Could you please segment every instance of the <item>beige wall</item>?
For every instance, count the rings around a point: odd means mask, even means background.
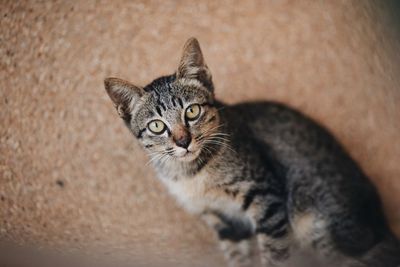
[[[118,118],[103,88],[103,79],[111,74],[143,85],[159,75],[173,72],[178,62],[182,45],[189,36],[196,36],[200,40],[207,62],[213,73],[217,97],[230,103],[256,99],[281,101],[299,109],[326,125],[342,142],[379,187],[393,226],[400,234],[400,80],[399,29],[392,20],[397,10],[388,1],[321,1],[209,1],[191,4],[185,1],[46,1],[1,1],[0,13],[0,238],[23,244],[31,243],[80,249],[85,252],[99,247],[116,255],[134,257],[138,263],[188,264],[190,259],[191,266],[221,262],[221,257],[215,250],[208,229],[178,208],[154,177],[153,171],[145,164],[147,159]]]

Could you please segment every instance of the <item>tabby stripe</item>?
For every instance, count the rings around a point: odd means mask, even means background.
[[[237,183],[239,183],[242,181],[238,178],[240,177],[235,177],[226,182],[219,184],[217,185],[221,187],[226,187],[231,186]]]
[[[237,189],[230,189],[226,188],[228,189],[224,189],[224,192],[229,195],[230,195],[235,198],[239,192],[239,190]]]
[[[209,123],[215,120],[216,118],[215,114],[214,116],[213,116],[205,123]]]
[[[263,216],[259,221],[261,222],[265,222],[278,212],[281,211],[282,205],[282,203],[280,202],[275,202],[270,204],[269,204],[266,211],[265,212]]]
[[[250,189],[245,196],[244,199],[242,206],[243,211],[244,210],[247,210],[256,197],[262,195],[262,196],[269,195],[275,195],[278,193],[277,190],[276,190],[272,188],[256,188],[254,189]]]
[[[166,108],[166,107],[163,102],[160,101],[160,104],[164,111],[168,110]]]
[[[182,109],[183,107],[183,103],[181,99],[182,98],[177,98],[178,100],[178,102],[181,107]]]
[[[186,118],[185,121],[185,126],[188,128],[190,128],[190,125],[188,120]]]
[[[167,87],[169,92],[171,92],[172,88],[171,83],[168,83],[168,79],[167,81]]]
[[[158,105],[156,108],[156,110],[159,115],[159,116],[163,117],[162,116],[161,110]]]
[[[289,249],[287,248],[277,248],[273,246],[269,245],[271,246],[267,246],[267,248],[271,253],[273,255],[271,255],[274,260],[281,261],[288,258],[290,256],[289,253]]]
[[[145,130],[146,132],[146,128],[142,128],[144,129],[139,130],[139,132],[137,136],[136,137],[140,139],[141,137],[142,139],[142,135]]]
[[[283,228],[270,234],[271,237],[275,239],[281,238],[287,234],[288,232],[286,227]]]
[[[271,237],[274,238],[279,238],[283,236],[287,233],[287,221],[286,217],[284,217],[276,223],[272,225],[264,224],[262,226],[258,227],[257,232],[266,234]]]

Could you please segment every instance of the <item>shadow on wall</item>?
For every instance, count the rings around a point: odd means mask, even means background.
[[[197,36],[214,77],[217,98],[230,103],[259,99],[283,102],[304,112],[330,129],[360,164],[378,187],[393,228],[400,234],[400,166],[398,162],[400,155],[400,92],[399,5],[394,1],[254,1],[238,2],[227,0],[222,2],[117,1],[51,2],[8,1],[0,3],[0,104],[0,239],[18,244],[40,246],[87,253],[101,253],[134,260],[138,265],[187,266],[214,266],[222,263],[222,258],[216,249],[210,231],[194,218],[184,213],[171,199],[146,165],[147,159],[118,118],[103,88],[103,78],[116,76],[144,85],[157,76],[173,72],[178,62],[182,45],[189,36]]]

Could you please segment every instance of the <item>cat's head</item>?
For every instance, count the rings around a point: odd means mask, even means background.
[[[106,78],[105,87],[120,116],[128,127],[155,161],[174,159],[189,162],[195,160],[203,152],[208,150],[219,141],[219,117],[218,112],[214,105],[213,85],[210,72],[205,62],[198,41],[194,38],[190,38],[185,45],[183,53],[177,72],[172,75],[159,78],[144,87],[135,86],[129,82],[115,78]]]

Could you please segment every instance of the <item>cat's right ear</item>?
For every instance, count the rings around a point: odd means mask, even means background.
[[[178,69],[177,74],[177,78],[196,79],[199,81],[207,88],[211,91],[213,91],[213,85],[212,80],[211,73],[204,60],[200,45],[197,39],[192,37],[185,43],[181,60]]]
[[[140,97],[144,94],[144,90],[141,88],[121,79],[115,78],[106,78],[104,81],[105,88],[109,96],[113,102],[116,109],[119,115],[125,122],[129,122],[131,118],[131,112],[135,104],[139,101]]]

